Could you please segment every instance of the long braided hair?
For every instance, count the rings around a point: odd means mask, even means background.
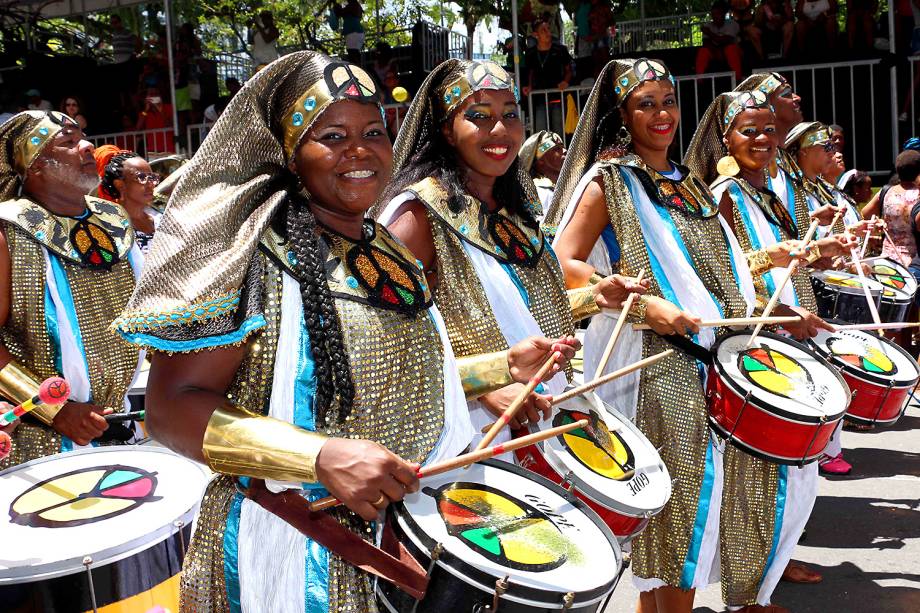
[[[94,155],[96,162],[97,173],[100,177],[99,196],[114,202],[121,196],[120,191],[114,184],[115,180],[124,180],[124,165],[126,161],[141,156],[133,151],[123,150],[111,145],[105,145],[95,150]]]

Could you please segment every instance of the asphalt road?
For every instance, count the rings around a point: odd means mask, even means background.
[[[835,478],[821,478],[816,506],[807,528],[807,536],[793,557],[809,564],[824,575],[824,581],[816,585],[796,585],[780,582],[772,600],[796,613],[920,613],[920,408],[911,407],[900,421],[890,428],[868,433],[843,431],[844,457],[855,466],[851,476]],[[637,595],[628,569],[605,612],[624,613],[634,611]],[[695,613],[709,613],[725,611],[718,584],[697,592]]]

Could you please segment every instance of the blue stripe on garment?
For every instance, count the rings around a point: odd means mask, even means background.
[[[265,326],[266,322],[262,314],[258,314],[245,320],[238,330],[224,334],[185,341],[175,341],[167,340],[145,333],[129,333],[121,330],[117,331],[125,340],[133,344],[152,348],[158,350],[170,352],[188,352],[219,347],[241,343],[253,332]]]
[[[227,598],[231,613],[241,613],[239,566],[238,565],[239,556],[238,542],[240,518],[244,496],[238,492],[234,496],[226,521],[223,543],[225,584],[227,593]]]
[[[713,458],[714,449],[711,439],[707,446],[705,471],[697,507],[697,514],[693,530],[692,537],[683,568],[680,583],[680,588],[686,590],[691,589],[696,572],[699,557],[708,517],[715,477],[714,456]]]
[[[621,255],[621,250],[613,228],[609,223],[601,233],[601,238],[607,251],[609,260],[612,265],[620,261]]]
[[[60,261],[54,254],[48,253],[55,282],[58,292],[60,298],[72,331],[75,337],[75,341],[83,360],[84,367],[87,373],[89,372],[86,358],[86,354],[72,295],[66,273]],[[91,396],[87,402],[92,402]]]
[[[776,502],[775,519],[773,541],[770,553],[768,557],[760,583],[761,585],[774,561],[776,555],[782,528],[787,496],[788,480],[788,473],[789,467],[785,465],[779,465]]]
[[[530,302],[528,293],[521,280],[511,265],[501,261],[500,264],[503,269],[517,288],[520,295],[527,308],[530,309]]]
[[[329,551],[310,539],[305,539],[305,613],[328,613],[329,607],[328,571],[329,565]],[[310,493],[309,500],[316,500],[329,494],[324,490],[317,490]]]
[[[293,423],[299,427],[312,431],[316,431],[314,406],[315,402],[317,384],[315,367],[309,335],[300,317],[301,325],[299,331],[298,356],[296,365],[297,373],[294,384],[294,402]],[[322,488],[319,483],[302,483],[303,490],[311,490]]]

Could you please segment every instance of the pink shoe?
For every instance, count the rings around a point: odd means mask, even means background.
[[[832,458],[827,458],[819,463],[819,472],[826,475],[849,475],[853,466],[844,460],[841,453]]]

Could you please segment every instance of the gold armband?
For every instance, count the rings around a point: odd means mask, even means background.
[[[628,312],[629,314],[641,323],[645,321],[645,318],[648,304],[646,295],[640,295],[633,303]]]
[[[207,424],[202,449],[208,465],[214,470],[224,474],[294,482],[317,482],[316,463],[321,449],[328,437],[271,417],[252,414],[226,402],[215,410]]]
[[[485,394],[509,385],[513,382],[508,362],[508,350],[494,353],[472,355],[458,358],[457,363],[459,372],[465,395],[468,399],[477,398]]]
[[[600,312],[600,308],[597,304],[594,289],[594,285],[587,286],[568,290],[567,295],[573,320],[577,322],[592,316]]]
[[[820,250],[817,244],[813,243],[808,253],[804,259],[805,263],[809,264],[813,263],[818,260],[822,257]]]
[[[31,372],[13,361],[11,361],[0,370],[0,394],[14,404],[21,404],[38,395],[40,386],[39,378]],[[50,405],[42,404],[33,408],[29,414],[33,416],[48,426],[52,426],[54,418],[64,405]]]
[[[752,276],[757,277],[774,267],[772,259],[766,249],[761,249],[746,254],[748,263]]]

